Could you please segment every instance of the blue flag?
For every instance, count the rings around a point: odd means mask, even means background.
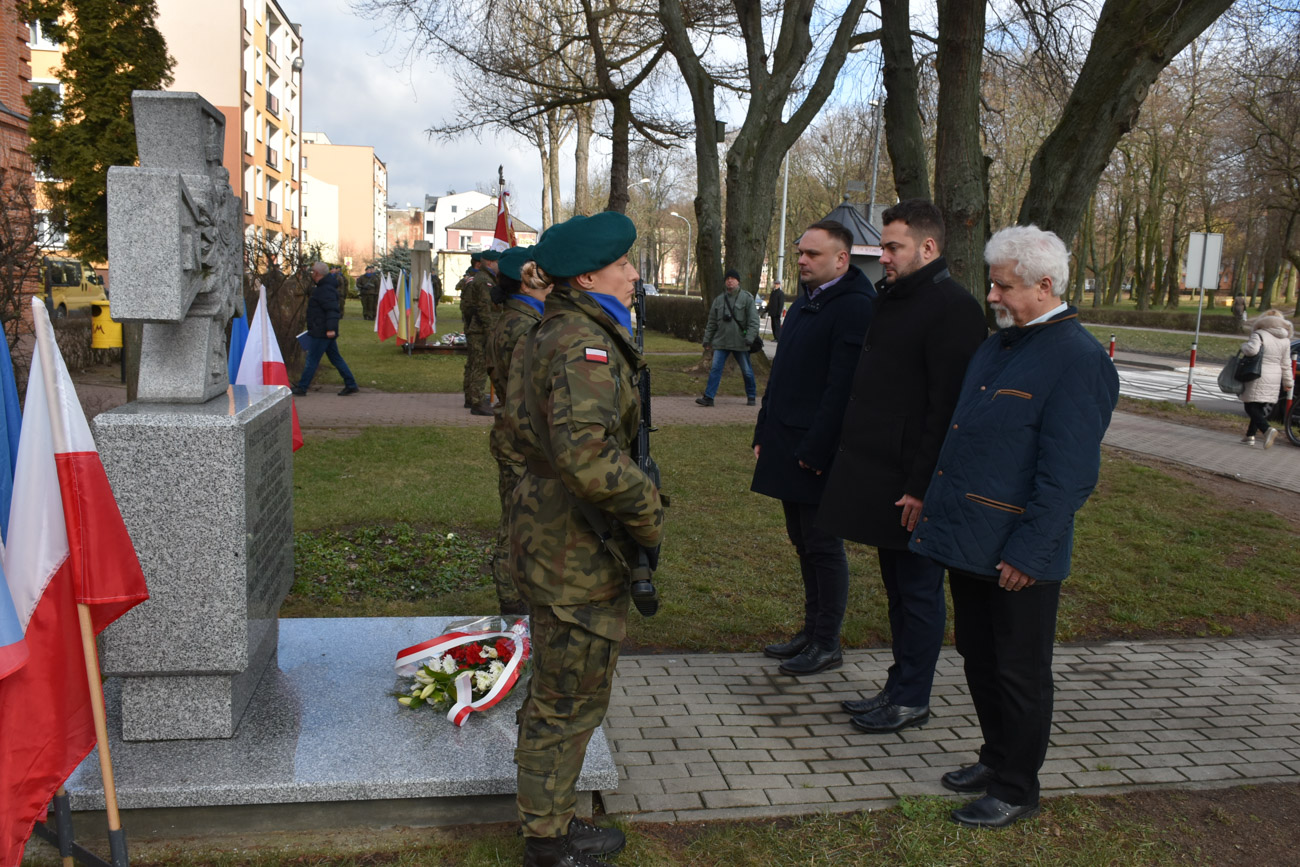
[[[18,441],[21,428],[21,417],[17,391],[7,339],[0,330],[0,407],[0,538],[7,538],[10,508],[18,451]],[[0,678],[14,671],[26,661],[28,655],[22,627],[18,620],[7,582],[0,562]]]
[[[241,315],[231,320],[231,332],[228,363],[229,381],[233,384],[236,380],[242,356],[249,332],[249,325],[246,315]]]

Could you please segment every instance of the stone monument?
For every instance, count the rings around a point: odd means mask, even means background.
[[[225,116],[196,93],[135,92],[133,102],[141,166],[110,168],[108,183],[113,318],[144,323],[138,401],[96,417],[93,427],[103,462],[144,570],[151,597],[102,634],[101,663],[105,675],[121,677],[121,732],[126,741],[232,737],[260,678],[276,657],[279,607],[293,580],[291,403],[287,388],[228,385],[225,326],[241,303],[243,217],[221,162]]]

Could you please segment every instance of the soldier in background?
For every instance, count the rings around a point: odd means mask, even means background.
[[[476,272],[462,286],[460,306],[466,339],[467,355],[463,386],[466,403],[473,415],[491,416],[492,410],[486,387],[488,383],[486,353],[488,336],[495,318],[491,297],[492,290],[495,285],[495,263],[501,254],[493,249],[470,255]]]
[[[498,395],[506,395],[510,362],[519,339],[531,330],[542,317],[544,300],[550,291],[550,285],[539,277],[533,264],[531,248],[513,247],[503,252],[498,263],[498,288],[504,295],[503,310],[489,336],[487,354],[488,374]],[[511,444],[503,400],[494,409],[494,422],[489,441],[490,450],[499,467],[499,493],[502,509],[492,567],[500,612],[504,615],[529,613],[513,580],[510,567],[509,520],[510,497],[524,472],[524,458]]]
[[[621,831],[598,827],[575,817],[576,783],[592,732],[600,725],[607,709],[630,599],[626,561],[634,562],[640,546],[656,561],[664,517],[662,501],[654,481],[638,467],[633,455],[641,412],[635,379],[646,365],[632,338],[630,310],[637,274],[625,255],[636,237],[632,220],[614,211],[554,224],[534,250],[535,264],[554,285],[539,326],[520,340],[512,358],[505,408],[515,448],[524,456],[527,469],[512,495],[510,533],[513,574],[531,614],[533,666],[528,695],[519,714],[517,804],[525,842],[524,867],[601,867],[597,856],[617,853],[626,842]],[[616,527],[606,545],[592,532],[581,511],[578,496],[609,516]]]
[[[357,278],[356,283],[358,294],[362,303],[364,320],[374,320],[376,316],[377,302],[380,286],[380,277],[373,265],[368,265],[363,275]]]

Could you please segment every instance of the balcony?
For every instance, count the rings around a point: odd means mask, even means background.
[[[267,167],[277,171],[280,171],[280,155],[278,151],[270,145],[266,145],[266,161]]]
[[[266,94],[266,109],[273,115],[278,117],[280,112],[280,102],[278,98],[268,91]]]
[[[280,207],[278,203],[268,200],[266,203],[266,216],[269,221],[279,223],[280,221]]]
[[[265,43],[265,53],[268,60],[272,62],[278,63],[278,50],[268,34]]]

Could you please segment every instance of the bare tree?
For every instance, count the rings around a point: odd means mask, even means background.
[[[15,169],[0,168],[0,324],[11,353],[16,349],[23,333],[29,330],[24,309],[32,290],[36,288],[41,259],[40,239],[37,228],[34,191],[30,173]]]

